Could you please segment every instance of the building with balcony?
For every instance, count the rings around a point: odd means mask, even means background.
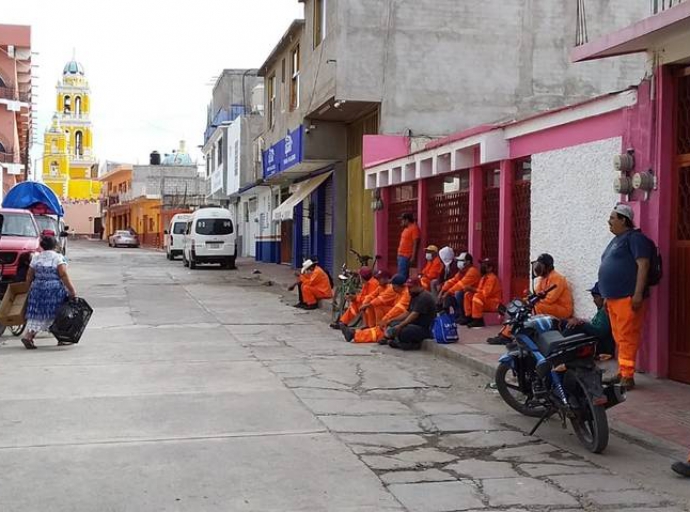
[[[108,237],[118,230],[133,229],[139,236],[141,244],[152,247],[161,247],[163,243],[163,233],[174,213],[188,212],[206,203],[205,179],[199,173],[196,165],[185,151],[184,142],[181,142],[178,150],[164,156],[162,160],[157,152],[152,152],[149,165],[120,164],[108,166],[105,174],[101,177],[102,189],[100,201],[104,222],[104,237]]]
[[[609,62],[574,66],[567,55],[583,25],[583,16],[574,2],[512,0],[493,4],[430,0],[398,3],[354,1],[303,0],[305,19],[295,21],[259,70],[265,81],[264,180],[279,189],[284,203],[302,182],[330,172],[314,191],[309,184],[299,187],[306,199],[285,204],[272,217],[280,223],[282,260],[297,263],[306,256],[316,254],[332,268],[347,260],[351,266],[357,263],[346,251],[349,247],[371,255],[374,250],[374,193],[365,188],[362,161],[362,141],[364,134],[408,135],[413,150],[436,138],[484,123],[524,117],[532,112],[558,108],[636,83],[645,71],[644,59],[632,55]],[[622,27],[649,12],[648,0],[612,0],[595,7],[586,19],[589,38],[601,34],[611,26]],[[284,150],[291,143],[300,150],[288,156]]]
[[[31,26],[0,25],[0,170],[2,185],[0,189],[0,198],[19,181],[23,180],[28,170],[28,153],[32,138],[32,124],[33,120],[31,107],[32,95],[31,54]]]

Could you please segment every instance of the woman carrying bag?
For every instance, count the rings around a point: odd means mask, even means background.
[[[55,251],[59,243],[54,236],[42,236],[40,243],[43,252],[35,255],[31,262],[27,277],[27,281],[31,286],[29,293],[26,315],[27,327],[27,334],[21,341],[27,349],[36,349],[34,338],[38,332],[49,330],[58,312],[68,297],[73,298],[77,295],[67,271],[67,266],[64,256]],[[65,345],[70,343],[58,342],[58,345]]]

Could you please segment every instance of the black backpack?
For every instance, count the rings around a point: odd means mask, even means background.
[[[650,263],[647,279],[647,287],[657,286],[660,282],[663,276],[663,264],[662,257],[658,248],[654,241],[652,240],[639,230],[634,230],[644,237],[649,245],[649,249],[651,254]]]

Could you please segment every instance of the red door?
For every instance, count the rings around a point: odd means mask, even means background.
[[[512,248],[511,297],[521,297],[524,291],[530,289],[530,247],[531,225],[531,159],[517,161],[513,189],[512,228]]]
[[[671,281],[670,342],[669,375],[672,379],[690,384],[690,312],[690,68],[686,68],[685,76],[680,77],[678,84],[677,123],[677,155],[674,179],[674,191],[673,217],[671,239]]]
[[[293,230],[293,220],[281,222],[281,263],[286,263],[291,264],[292,262]]]
[[[400,216],[404,213],[412,213],[417,219],[417,183],[406,185],[400,185],[392,188],[389,209],[388,236],[388,264],[389,270],[393,271],[397,266],[397,251],[402,231]]]

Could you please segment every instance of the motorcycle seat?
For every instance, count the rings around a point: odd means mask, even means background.
[[[565,337],[558,331],[554,330],[540,333],[536,340],[536,344],[542,354],[547,357],[556,352],[563,346],[574,342],[583,341],[589,338],[589,336],[582,334],[578,334],[566,337]]]

